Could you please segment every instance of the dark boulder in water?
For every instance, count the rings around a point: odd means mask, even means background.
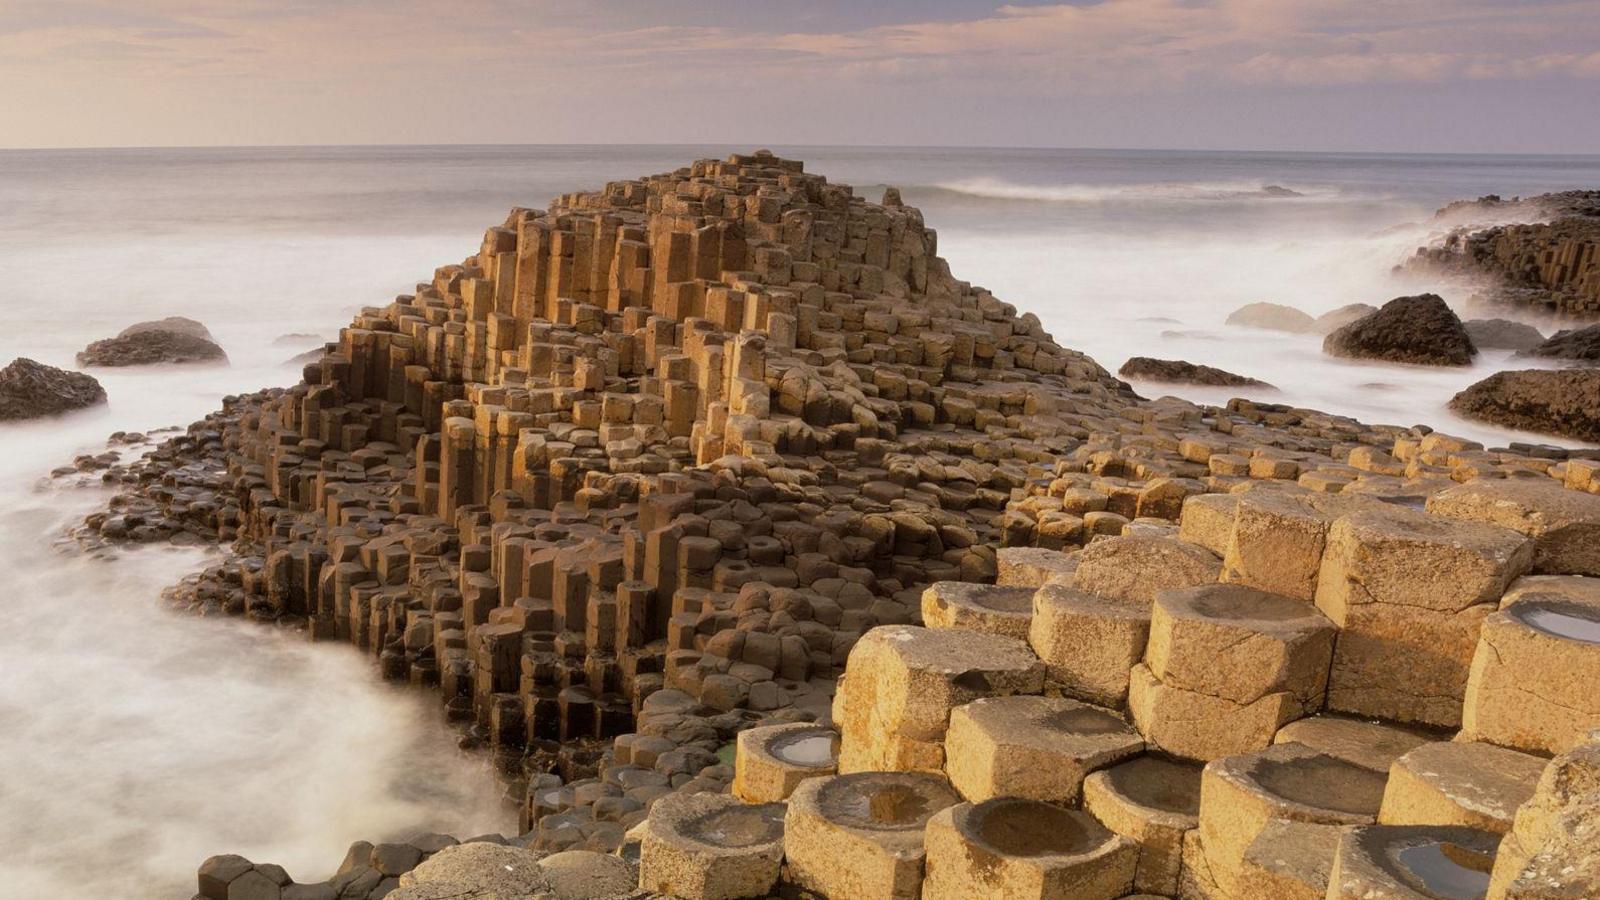
[[[1262,381],[1205,365],[1195,364],[1180,360],[1167,360],[1144,357],[1132,357],[1120,369],[1118,373],[1124,377],[1155,382],[1194,384],[1201,386],[1254,387],[1270,389],[1274,386]]]
[[[1576,368],[1559,370],[1516,370],[1499,372],[1462,390],[1450,401],[1450,408],[1461,415],[1507,427],[1587,441],[1600,441],[1600,369]]]
[[[204,324],[196,320],[180,316],[172,316],[161,319],[137,323],[124,329],[116,337],[123,338],[142,333],[160,331],[173,332],[200,338],[215,343],[215,339]]]
[[[1426,365],[1469,365],[1477,351],[1461,321],[1440,296],[1433,293],[1397,298],[1388,302],[1379,310],[1334,331],[1324,339],[1324,353],[1340,357]]]
[[[1547,358],[1575,362],[1586,365],[1600,365],[1600,323],[1583,328],[1561,331],[1537,346],[1522,352],[1520,356]]]
[[[19,357],[0,372],[0,421],[17,421],[61,414],[106,402],[105,391],[96,379],[86,374],[64,370]]]
[[[1496,318],[1467,320],[1464,326],[1474,345],[1481,349],[1506,349],[1522,351],[1536,348],[1545,341],[1545,336],[1537,329],[1527,324],[1505,319]]]
[[[226,354],[210,337],[204,326],[190,320],[182,320],[198,327],[199,333],[187,325],[178,325],[183,331],[164,327],[164,322],[142,323],[125,330],[116,337],[93,342],[76,356],[79,365],[113,367],[161,364],[214,363],[227,362]]]

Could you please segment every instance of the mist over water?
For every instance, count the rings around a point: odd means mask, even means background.
[[[284,362],[318,340],[273,341],[288,332],[332,337],[359,306],[385,303],[442,264],[461,260],[512,205],[544,207],[554,195],[750,148],[646,147],[296,148],[292,149],[0,152],[1,365],[20,354],[70,368],[75,351],[136,321],[181,314],[204,321],[231,356],[230,367],[97,371],[111,406],[47,423],[0,426],[0,703],[0,897],[187,897],[196,865],[210,853],[235,852],[284,865],[301,881],[326,877],[347,843],[432,828],[464,834],[510,827],[481,762],[458,755],[435,696],[380,684],[370,660],[341,646],[308,644],[295,631],[170,614],[156,600],[160,590],[206,562],[207,550],[150,548],[105,561],[63,555],[51,548],[61,530],[106,499],[106,491],[41,485],[42,477],[80,452],[99,451],[109,432],[188,424],[218,406],[222,395],[295,382],[299,368]],[[956,274],[1039,316],[1056,338],[1114,370],[1133,354],[1186,359],[1261,378],[1283,389],[1267,398],[1400,425],[1424,422],[1497,444],[1517,436],[1452,418],[1442,408],[1452,393],[1496,369],[1506,355],[1487,351],[1470,370],[1364,365],[1322,357],[1319,337],[1224,327],[1227,313],[1256,299],[1290,304],[1314,315],[1351,302],[1378,304],[1399,294],[1435,289],[1460,308],[1466,293],[1452,285],[1400,283],[1388,271],[1428,237],[1432,210],[1457,198],[1600,186],[1600,157],[1444,157],[1277,154],[801,148],[773,147],[874,200],[888,183],[923,210]],[[1235,392],[1138,385],[1142,393],[1219,403]],[[1270,184],[1304,196],[1269,196]]]

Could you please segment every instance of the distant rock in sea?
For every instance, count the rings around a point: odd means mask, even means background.
[[[1284,187],[1277,185],[1267,185],[1262,188],[1261,192],[1264,196],[1279,198],[1288,198],[1301,197],[1305,196],[1303,193]]]
[[[1469,365],[1477,352],[1461,321],[1436,293],[1396,298],[1388,302],[1379,310],[1334,331],[1324,339],[1324,353],[1339,357],[1425,365]]]
[[[18,421],[62,414],[107,402],[105,391],[96,379],[87,374],[60,369],[20,356],[0,371],[0,421]]]
[[[1575,362],[1585,365],[1600,365],[1600,323],[1583,328],[1561,331],[1535,347],[1523,352],[1520,356],[1555,359]]]
[[[1600,369],[1577,368],[1560,370],[1522,370],[1502,371],[1474,384],[1457,394],[1450,402],[1450,408],[1461,415],[1507,427],[1587,441],[1600,441]]]
[[[94,342],[77,355],[77,364],[85,366],[118,367],[160,364],[226,363],[226,353],[217,345],[204,325],[196,321],[181,317],[170,317],[166,319],[134,324],[125,329],[115,337]]]
[[[1342,306],[1318,316],[1315,320],[1315,330],[1323,334],[1327,334],[1377,311],[1377,307],[1364,303],[1354,303]]]
[[[1226,324],[1297,333],[1312,332],[1316,330],[1315,320],[1311,316],[1296,308],[1268,302],[1254,302],[1246,305],[1236,310],[1227,317]]]
[[[1183,383],[1201,386],[1254,387],[1269,389],[1274,387],[1263,381],[1205,365],[1195,364],[1180,360],[1166,360],[1147,357],[1132,357],[1119,370],[1119,374],[1126,378],[1168,383]]]
[[[1534,349],[1544,343],[1546,339],[1538,329],[1524,323],[1499,318],[1467,320],[1464,326],[1474,345],[1480,349],[1505,349],[1523,351]]]

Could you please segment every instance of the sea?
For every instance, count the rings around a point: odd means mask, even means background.
[[[109,497],[104,487],[67,487],[47,475],[80,453],[101,451],[110,432],[186,424],[218,406],[222,396],[297,380],[293,357],[333,337],[359,307],[384,303],[469,253],[512,206],[543,207],[556,195],[755,147],[639,145],[0,150],[0,365],[19,355],[70,368],[76,351],[135,322],[179,314],[203,321],[230,356],[229,366],[96,371],[110,398],[107,407],[39,423],[0,427],[0,898],[189,897],[200,861],[222,851],[282,864],[300,881],[329,877],[348,843],[439,830],[460,834],[513,830],[515,823],[482,759],[460,752],[434,697],[380,682],[370,661],[345,647],[309,644],[294,630],[173,614],[158,601],[160,589],[216,558],[214,549],[149,547],[103,560],[61,550],[62,532]],[[1224,325],[1228,312],[1254,300],[1288,304],[1311,314],[1432,289],[1470,317],[1469,287],[1399,275],[1393,268],[1445,230],[1432,214],[1452,200],[1600,186],[1600,157],[771,146],[873,201],[891,184],[923,212],[955,274],[1038,316],[1054,337],[1114,370],[1133,355],[1189,360],[1268,380],[1280,390],[1265,398],[1389,424],[1423,423],[1493,445],[1540,438],[1457,419],[1445,407],[1453,393],[1509,363],[1507,352],[1486,351],[1467,369],[1358,364],[1322,355],[1319,338]],[[1236,391],[1135,384],[1142,394],[1220,403]]]

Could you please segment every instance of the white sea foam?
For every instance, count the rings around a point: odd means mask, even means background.
[[[1042,184],[1021,183],[1001,178],[983,176],[944,181],[931,185],[932,189],[980,198],[1053,203],[1157,203],[1262,200],[1301,200],[1333,197],[1333,191],[1324,187],[1271,185],[1258,181],[1221,181],[1096,184],[1088,183]]]

